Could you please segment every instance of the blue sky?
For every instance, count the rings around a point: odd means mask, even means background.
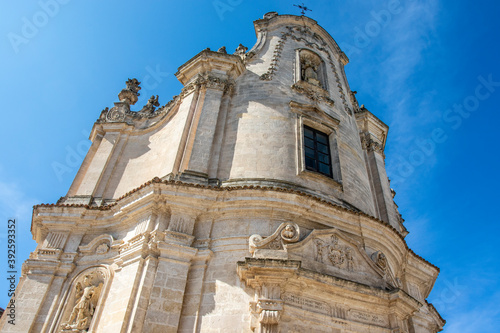
[[[493,1],[420,1],[416,0],[366,1],[311,1],[306,3],[313,11],[307,13],[330,33],[350,59],[346,72],[352,90],[358,90],[357,100],[390,126],[386,150],[387,171],[397,194],[396,199],[410,232],[406,240],[414,251],[441,268],[441,273],[429,298],[448,322],[443,332],[497,332],[496,323],[500,322],[500,267],[497,252],[497,235],[500,230],[497,209],[500,164],[498,134],[500,87],[499,4]],[[300,14],[291,1],[236,0],[204,1],[113,1],[44,0],[40,1],[3,1],[0,16],[0,94],[3,103],[0,160],[0,197],[1,241],[0,269],[5,272],[7,219],[13,217],[17,219],[18,268],[36,246],[29,231],[33,204],[53,203],[66,193],[89,146],[88,133],[103,108],[112,106],[127,78],[135,77],[144,82],[139,107],[153,94],[159,94],[162,106],[182,88],[174,75],[178,67],[207,46],[215,50],[224,44],[230,52],[240,43],[250,48],[256,41],[252,22],[270,10],[285,14]],[[0,277],[0,307],[7,304],[5,277]]]

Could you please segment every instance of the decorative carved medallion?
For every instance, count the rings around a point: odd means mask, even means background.
[[[388,267],[388,265],[386,257],[382,252],[379,251],[375,251],[371,256],[372,259],[377,265],[379,267],[385,272]]]
[[[123,109],[116,106],[107,111],[106,120],[110,122],[120,122],[124,121],[125,117],[125,113]]]
[[[350,247],[346,246],[339,245],[339,238],[335,235],[331,235],[331,241],[327,242],[318,238],[314,239],[314,243],[316,246],[316,256],[315,260],[324,263],[328,263],[338,268],[344,269],[351,272],[353,271],[353,251]]]
[[[108,252],[109,250],[109,246],[107,245],[109,244],[103,243],[96,247],[96,251],[95,249],[96,254],[103,254]]]

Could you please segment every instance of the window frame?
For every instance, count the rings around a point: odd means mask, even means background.
[[[338,115],[334,113],[327,113],[318,108],[316,105],[307,104],[303,104],[292,100],[289,104],[291,113],[296,114],[296,147],[297,175],[305,180],[318,181],[325,181],[338,190],[343,191],[342,181],[341,162],[337,140],[337,132],[340,121]],[[306,169],[304,135],[304,125],[326,135],[328,139],[328,147],[330,154],[330,165],[332,173],[331,176],[315,171]]]
[[[324,175],[330,178],[333,178],[332,153],[330,148],[329,135],[318,130],[305,124],[304,123],[303,128],[304,161],[305,167],[306,170],[319,173]],[[326,172],[322,171],[321,165],[327,166],[328,171]],[[327,158],[328,162],[322,162],[321,155]],[[314,154],[314,157],[308,156],[308,150]],[[307,139],[311,139],[313,148],[310,143],[308,145]],[[307,134],[307,130],[312,133],[312,138]],[[309,162],[308,164],[308,159],[314,162],[312,167]],[[323,147],[327,148],[321,151],[320,147],[324,146]],[[323,138],[324,142],[321,142],[319,138]]]

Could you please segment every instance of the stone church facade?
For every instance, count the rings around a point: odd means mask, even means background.
[[[405,241],[406,231],[385,171],[384,148],[389,127],[356,101],[355,92],[350,90],[343,68],[349,61],[332,37],[313,20],[304,16],[280,15],[273,12],[254,22],[258,42],[249,50],[241,44],[233,55],[222,48],[217,51],[204,50],[181,66],[176,75],[184,87],[178,96],[160,108],[156,95],[139,111],[130,110],[137,101],[141,83],[130,78],[114,106],[103,111],[91,131],[91,147],[66,196],[55,204],[35,206],[31,229],[38,246],[25,263],[16,293],[17,325],[0,322],[1,332],[310,332],[436,333],[446,324],[427,299],[440,270],[410,250]]]

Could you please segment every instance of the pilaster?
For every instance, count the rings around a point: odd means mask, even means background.
[[[385,167],[385,158],[384,151],[388,130],[388,126],[363,107],[360,112],[356,113],[356,119],[359,130],[360,138],[365,155],[365,161],[370,180],[371,189],[376,208],[378,218],[391,225],[401,232],[404,231],[400,224],[399,214],[397,213]]]
[[[224,109],[223,97],[231,94],[235,79],[242,74],[245,69],[240,56],[204,50],[179,68],[176,76],[185,86],[184,91],[196,91],[200,94],[196,99],[193,115],[187,128],[187,136],[179,167],[180,179],[192,182],[208,183],[211,156],[213,155],[213,145],[216,134],[218,120],[226,118],[218,116]]]

